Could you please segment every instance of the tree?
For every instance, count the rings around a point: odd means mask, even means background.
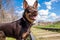
[[[0,20],[2,21],[6,21],[11,19],[11,21],[12,21],[16,20],[17,16],[15,16],[15,11],[14,4],[13,0],[0,0]],[[8,19],[10,18],[6,18],[9,17],[5,15],[8,15],[12,18]],[[2,2],[4,1],[6,1],[3,5]],[[5,5],[4,6],[4,4],[5,4]],[[8,11],[7,12],[7,10],[8,10]]]

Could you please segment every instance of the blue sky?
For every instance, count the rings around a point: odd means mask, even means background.
[[[35,21],[60,21],[60,0],[38,0],[38,15],[36,19],[38,19]],[[23,0],[11,0],[14,2],[15,12],[18,14],[19,18],[21,17],[24,9],[23,8]],[[35,0],[26,0],[31,7],[34,3],[35,1]]]

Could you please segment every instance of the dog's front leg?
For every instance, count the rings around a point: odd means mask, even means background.
[[[20,36],[19,38],[15,39],[18,40],[22,40]]]
[[[20,37],[15,40],[26,40],[24,39],[23,39]]]
[[[25,40],[23,39],[19,39],[21,38],[17,39],[15,40]]]
[[[0,31],[0,40],[6,40],[6,37],[3,31]]]

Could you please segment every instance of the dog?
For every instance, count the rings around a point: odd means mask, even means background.
[[[35,20],[36,16],[38,15],[37,10],[38,4],[37,0],[35,2],[33,6],[29,6],[26,0],[24,0],[23,5],[24,10],[23,17],[20,19],[16,21],[14,21],[10,23],[6,23],[0,24],[0,31],[3,31],[5,35],[5,37],[12,37],[17,39],[15,40],[23,40],[21,39],[25,40],[26,40],[26,39],[28,36],[30,32],[30,29],[32,25]]]

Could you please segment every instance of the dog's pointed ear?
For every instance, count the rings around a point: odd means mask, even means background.
[[[28,6],[28,4],[26,0],[24,0],[23,7],[25,10]]]
[[[36,10],[38,6],[38,1],[37,0],[33,3],[35,4],[33,6]]]

